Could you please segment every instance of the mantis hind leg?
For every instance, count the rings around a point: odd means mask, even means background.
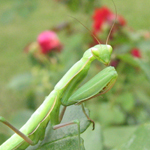
[[[11,129],[22,138],[28,143],[31,145],[34,145],[34,142],[27,136],[21,132],[11,124],[4,118],[0,116],[0,122],[1,122],[7,126]]]
[[[66,123],[59,124],[54,126],[53,129],[55,129],[55,130],[69,125],[76,124],[77,124],[78,130],[78,139],[79,143],[78,141],[79,146],[79,150],[81,150],[81,145],[80,132],[80,121],[79,120],[76,120]]]

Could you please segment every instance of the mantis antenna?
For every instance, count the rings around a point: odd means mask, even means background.
[[[108,45],[108,40],[109,42],[110,35],[115,24],[117,19],[117,9],[115,4],[113,0],[112,1],[112,2],[115,8],[115,15],[116,13],[115,18],[112,25],[106,40],[106,45]],[[69,15],[68,16],[76,20],[77,21],[88,30],[89,33],[94,37],[97,42],[101,45],[101,44],[97,37],[87,28],[84,24],[74,17]]]
[[[110,35],[114,26],[116,22],[117,16],[117,9],[115,4],[113,0],[112,1],[112,2],[115,8],[115,15],[116,13],[115,18],[112,25],[106,40],[106,45],[108,45],[108,40],[109,42]]]
[[[77,19],[76,18],[69,15],[68,16],[76,20],[77,21],[88,30],[89,33],[94,37],[97,42],[101,45],[100,41],[98,39],[86,26]]]

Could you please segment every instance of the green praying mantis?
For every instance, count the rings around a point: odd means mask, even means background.
[[[49,121],[53,127],[53,129],[57,129],[63,127],[67,125],[76,124],[78,125],[78,130],[79,150],[81,149],[80,134],[80,124],[78,120],[73,121],[68,123],[60,124],[64,114],[66,107],[71,105],[78,104],[82,104],[82,109],[87,119],[93,123],[93,129],[94,127],[94,121],[89,118],[84,109],[82,102],[89,100],[95,97],[103,94],[110,90],[113,86],[116,80],[118,75],[114,67],[109,66],[104,69],[82,86],[78,88],[79,85],[83,80],[86,76],[90,67],[90,64],[96,59],[100,62],[106,65],[110,64],[110,60],[112,52],[112,48],[109,44],[103,45],[99,43],[99,44],[95,46],[90,48],[84,52],[83,57],[71,67],[67,73],[63,76],[50,93],[45,99],[43,103],[39,107],[32,115],[26,123],[22,126],[20,130],[17,129],[13,126],[4,118],[0,116],[0,121],[12,129],[15,133],[6,141],[0,146],[0,150],[25,150],[28,146],[32,145],[36,145],[39,141],[43,140],[45,135],[45,131]],[[60,114],[60,109],[61,105],[65,106]],[[111,33],[114,23],[110,31]],[[93,35],[96,40],[98,41],[96,37]],[[84,25],[80,22],[84,27]]]
[[[98,45],[100,44],[88,49],[80,60],[72,66],[68,72],[64,75],[51,92],[40,106],[33,114],[30,118],[20,130],[18,130],[14,127],[2,117],[0,117],[0,121],[8,126],[17,133],[13,135],[5,142],[0,146],[0,150],[13,150],[17,149],[22,150],[26,149],[30,145],[34,145],[38,143],[38,141],[44,139],[45,130],[49,121],[51,122],[52,126],[56,129],[66,125],[57,125],[61,122],[59,115],[60,105],[67,106],[75,104],[79,104],[96,96],[106,93],[114,84],[118,76],[115,68],[111,66],[107,67],[100,72],[90,80],[77,90],[76,89],[82,81],[86,76],[90,67],[91,62],[96,59],[106,65],[109,64],[112,51],[112,47],[109,45]],[[74,121],[66,124],[79,123]],[[79,132],[79,139],[80,137],[80,130]],[[80,141],[79,144],[80,147]],[[63,114],[61,117],[62,118]]]

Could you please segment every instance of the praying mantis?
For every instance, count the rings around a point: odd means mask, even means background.
[[[109,45],[98,45],[90,48],[84,53],[82,58],[70,68],[70,70],[64,75],[44,101],[20,130],[18,130],[15,128],[7,121],[2,117],[0,117],[0,121],[8,126],[17,133],[13,135],[5,142],[0,146],[0,150],[14,150],[18,149],[21,150],[25,149],[30,145],[34,145],[38,143],[38,141],[44,139],[45,130],[49,121],[51,122],[52,126],[56,129],[66,125],[58,125],[61,120],[59,116],[60,106],[62,105],[66,107],[67,106],[75,104],[79,104],[96,96],[106,93],[114,84],[118,76],[115,68],[111,66],[107,67],[100,72],[90,80],[78,89],[76,89],[82,81],[86,76],[90,67],[91,62],[96,59],[106,65],[109,64],[112,51],[112,47]],[[79,142],[80,140],[80,130],[79,132]],[[74,121],[73,123],[79,123]],[[71,125],[72,123],[66,123]],[[80,148],[80,141],[79,146]]]
[[[84,113],[88,120],[92,122],[94,127],[94,122],[89,117],[86,113],[82,104],[83,102],[91,99],[95,97],[103,94],[110,90],[113,86],[118,76],[118,75],[114,67],[110,66],[107,67],[100,72],[91,79],[89,81],[79,88],[78,87],[83,80],[86,76],[91,65],[92,61],[97,60],[105,65],[109,65],[111,57],[112,51],[112,47],[106,43],[106,45],[100,44],[94,46],[85,51],[82,58],[72,66],[69,70],[60,80],[55,86],[54,88],[39,107],[32,115],[26,123],[22,126],[20,130],[17,129],[13,126],[4,118],[0,116],[0,121],[12,129],[16,133],[12,136],[0,146],[0,150],[25,150],[28,146],[32,145],[36,145],[39,141],[43,140],[45,135],[45,131],[49,121],[53,127],[53,129],[57,129],[64,126],[73,124],[77,124],[78,130],[79,150],[81,150],[80,133],[80,124],[78,120],[73,121],[68,123],[60,124],[64,114],[66,107],[72,105],[77,104],[81,104]],[[60,114],[60,108],[63,104],[64,108]],[[114,25],[114,23],[110,31],[110,33],[112,29]],[[94,36],[96,40],[98,39]],[[84,27],[84,25],[80,22]]]

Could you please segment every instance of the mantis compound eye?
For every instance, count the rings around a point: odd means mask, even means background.
[[[113,49],[112,48],[110,45],[106,45],[107,48],[109,53],[110,53],[111,56],[111,54]]]
[[[94,46],[91,50],[92,53],[95,58],[98,59],[98,60],[106,65],[108,65],[110,63],[110,59],[112,51],[112,47],[109,45],[98,45]]]

